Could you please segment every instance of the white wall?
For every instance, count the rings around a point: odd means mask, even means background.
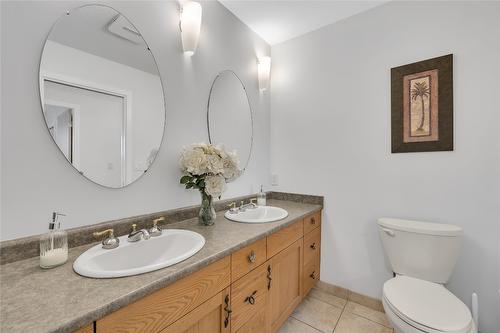
[[[136,1],[112,2],[108,3],[130,19],[143,35],[155,56],[164,85],[167,119],[165,136],[157,160],[145,175],[126,188],[113,190],[96,185],[80,175],[69,165],[53,143],[45,126],[40,105],[38,89],[38,73],[41,51],[51,26],[68,9],[84,3],[72,2],[1,2],[1,46],[2,50],[1,131],[1,239],[5,240],[45,232],[52,210],[60,210],[66,213],[65,228],[200,203],[199,194],[182,188],[179,184],[178,156],[183,146],[196,142],[208,140],[206,124],[206,108],[210,84],[220,70],[229,69],[236,71],[246,85],[254,112],[255,136],[254,151],[247,170],[243,176],[229,185],[224,197],[247,194],[257,191],[258,185],[268,180],[269,160],[269,100],[267,94],[262,95],[258,93],[256,58],[257,54],[269,54],[269,46],[216,1],[203,2],[203,22],[198,51],[191,59],[183,55],[178,24],[179,14],[177,1],[153,2]]]
[[[500,250],[500,117],[498,97],[500,93],[500,2],[393,2],[273,47],[272,52],[273,63],[271,105],[271,172],[279,175],[279,190],[325,195],[325,206],[322,248],[322,280],[365,294],[380,298],[382,283],[392,276],[384,257],[375,221],[381,215],[456,224],[463,227],[465,232],[461,254],[449,288],[468,305],[473,290],[479,294],[481,332],[496,333],[500,327],[499,272]],[[454,53],[454,82],[455,152],[390,154],[390,68],[442,55]]]

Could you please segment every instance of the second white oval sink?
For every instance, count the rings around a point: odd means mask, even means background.
[[[267,223],[277,221],[285,218],[288,216],[288,212],[282,208],[271,206],[258,206],[252,209],[250,208],[243,212],[233,213],[229,211],[225,212],[225,217],[230,220],[237,222],[246,223]]]
[[[119,237],[120,241],[119,247],[112,249],[103,249],[101,244],[94,246],[79,256],[73,264],[73,268],[75,272],[86,277],[99,278],[111,278],[129,276],[149,272],[170,266],[180,262],[192,256],[204,247],[205,241],[204,237],[193,231],[177,229],[164,229],[161,236],[153,237],[147,240],[143,239],[137,242],[128,242],[126,235]]]

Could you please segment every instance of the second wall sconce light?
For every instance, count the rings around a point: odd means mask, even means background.
[[[263,91],[267,90],[269,87],[270,76],[271,64],[271,58],[267,56],[263,56],[258,58],[258,76],[259,88],[262,92]]]
[[[180,18],[180,24],[182,43],[184,52],[191,57],[195,53],[198,43],[199,36],[201,27],[202,17],[202,8],[200,3],[193,1],[189,1],[184,3],[181,7]]]

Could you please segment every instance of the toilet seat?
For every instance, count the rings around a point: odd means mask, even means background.
[[[436,332],[459,333],[465,333],[470,332],[473,323],[471,314],[466,305],[462,302],[442,285],[435,283],[405,276],[398,276],[384,283],[383,292],[384,302],[394,314],[409,325],[423,332],[433,333]]]

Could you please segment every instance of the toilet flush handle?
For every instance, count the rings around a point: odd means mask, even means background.
[[[392,237],[396,236],[395,235],[395,232],[393,230],[385,228],[382,228],[383,231],[388,235]]]

